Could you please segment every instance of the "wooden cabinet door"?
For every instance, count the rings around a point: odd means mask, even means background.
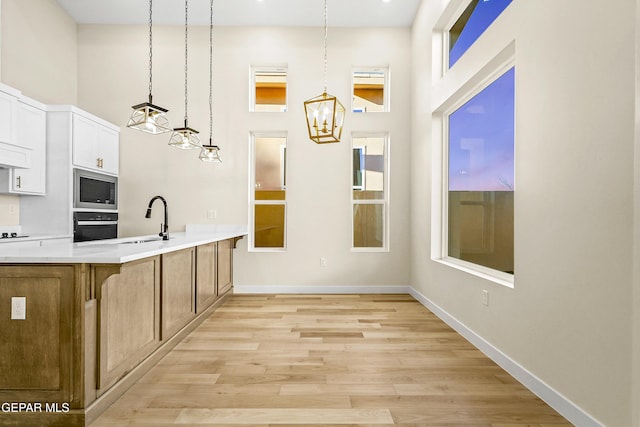
[[[0,402],[29,402],[70,403],[72,408],[80,405],[80,364],[74,341],[80,332],[74,329],[74,315],[84,301],[79,301],[80,292],[75,291],[75,271],[73,266],[43,266],[26,265],[22,266],[0,266],[0,338]],[[24,320],[13,320],[11,315],[12,297],[26,297],[26,308]]]
[[[165,341],[181,329],[195,317],[195,248],[188,249],[162,254],[162,290],[161,296],[162,316],[161,339]]]
[[[219,295],[223,295],[229,291],[232,287],[233,245],[234,239],[229,239],[227,240],[219,241],[217,244],[217,271],[218,293]]]
[[[196,248],[196,313],[200,313],[210,306],[217,298],[216,256],[217,243],[213,242],[205,245],[201,245]]]
[[[157,348],[160,342],[159,326],[160,320],[160,257],[157,256],[123,264],[120,268],[120,273],[112,275],[102,283],[95,283],[99,288],[98,296],[99,312],[99,366],[97,386],[100,395],[136,366]],[[97,279],[103,275],[100,269],[114,268],[108,265],[97,265],[92,268]]]

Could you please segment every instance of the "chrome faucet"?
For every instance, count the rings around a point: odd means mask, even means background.
[[[169,240],[168,227],[168,213],[167,202],[163,197],[158,195],[152,198],[149,203],[146,213],[145,218],[150,218],[152,211],[152,206],[155,200],[159,199],[163,202],[164,208],[164,224],[161,224],[161,230],[159,234],[163,240]]]

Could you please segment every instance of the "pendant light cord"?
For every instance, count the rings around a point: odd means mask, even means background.
[[[151,103],[152,91],[152,67],[153,62],[152,39],[152,20],[153,0],[149,0],[149,100]]]
[[[325,0],[324,3],[324,93],[327,93],[327,49],[328,29],[328,21],[327,14],[328,16],[327,0]]]
[[[185,89],[185,114],[184,119],[185,123],[185,127],[187,127],[188,113],[188,82],[187,78],[188,74],[188,0],[185,0]]]
[[[213,121],[213,0],[210,0],[210,28],[209,35],[210,47],[209,52],[210,56],[209,67],[209,108],[210,112],[209,135],[209,144],[212,145]]]

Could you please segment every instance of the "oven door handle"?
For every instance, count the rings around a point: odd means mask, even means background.
[[[80,226],[100,226],[105,225],[103,226],[110,225],[117,225],[119,221],[77,221],[77,225]]]

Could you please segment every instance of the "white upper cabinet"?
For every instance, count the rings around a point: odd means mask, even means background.
[[[17,97],[9,93],[2,91],[0,87],[0,142],[16,145],[17,107]]]
[[[109,174],[117,175],[119,170],[119,132],[114,129],[85,116],[74,112],[73,117],[72,143],[73,165],[79,167]]]
[[[16,138],[15,145],[9,143],[5,148],[5,153],[15,147],[15,150],[23,149],[28,151],[30,160],[28,168],[6,168],[0,169],[0,193],[8,193],[38,195],[44,195],[46,188],[46,106],[30,98],[20,97],[16,105],[17,109],[16,116]]]
[[[25,99],[21,99],[18,103],[17,125],[17,138],[19,145],[31,149],[31,167],[24,169],[11,169],[10,173],[11,177],[11,187],[10,192],[29,194],[45,195],[46,186],[46,115],[45,106],[34,101]]]
[[[7,86],[0,84],[0,166],[9,167],[26,168],[30,166],[31,158],[29,149],[20,145],[17,138],[18,114],[18,100],[20,92]]]

